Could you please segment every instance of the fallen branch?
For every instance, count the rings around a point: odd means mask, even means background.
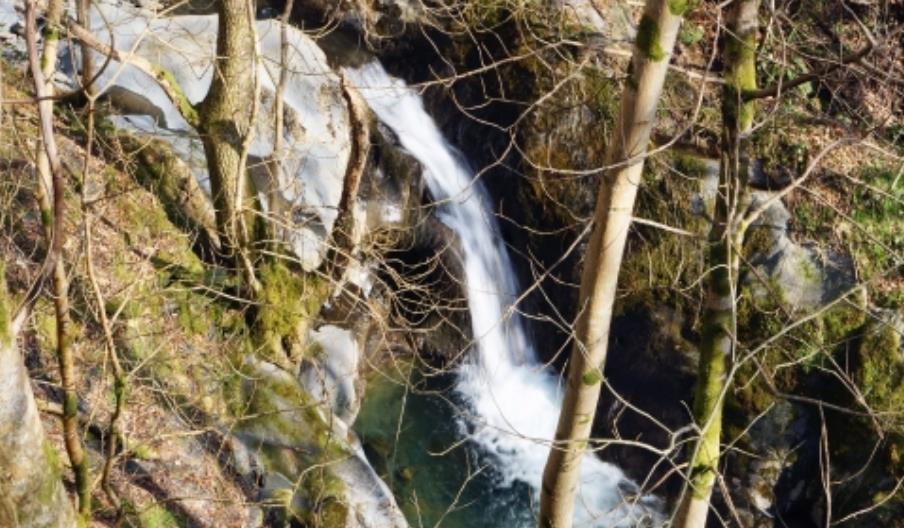
[[[370,145],[370,132],[368,124],[369,115],[366,105],[357,91],[343,76],[341,84],[343,97],[347,105],[351,130],[351,150],[345,173],[342,192],[338,207],[338,215],[328,239],[328,253],[324,263],[327,275],[336,279],[340,278],[351,255],[354,244],[353,235],[355,222],[354,210],[362,175],[366,166]]]

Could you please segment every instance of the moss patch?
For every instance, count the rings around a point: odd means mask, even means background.
[[[684,15],[690,4],[690,0],[668,0],[668,6],[671,13],[676,16],[680,16]]]
[[[660,30],[655,20],[645,14],[641,19],[637,28],[636,43],[637,48],[650,60],[654,61],[658,61],[662,60],[666,57],[666,53],[661,45],[661,37]]]
[[[901,263],[904,252],[904,179],[897,178],[897,171],[892,167],[875,165],[863,168],[856,177],[864,183],[854,186],[851,198],[852,218],[856,224],[850,230],[851,249],[859,268],[866,279],[882,277],[879,292],[879,302],[883,305],[900,307],[904,298],[900,288],[904,274]]]
[[[699,295],[699,279],[705,268],[704,258],[705,246],[703,239],[679,235],[655,227],[634,224],[619,279],[620,293],[624,299],[617,308],[619,312],[639,306],[651,310],[662,304],[680,308],[688,303],[688,296]],[[651,160],[645,167],[644,184],[639,190],[635,210],[635,216],[702,235],[708,227],[706,217],[694,213],[694,202],[705,207],[702,201],[702,178],[708,169],[699,159],[681,155],[669,155]]]
[[[276,260],[265,263],[259,269],[259,278],[262,287],[258,300],[255,322],[255,335],[271,360],[280,359],[282,354],[293,355],[293,350],[302,348],[301,339],[319,312],[330,291],[328,282],[315,275],[292,269],[283,261]]]
[[[582,383],[589,386],[599,384],[602,380],[602,375],[598,369],[593,369],[585,372],[582,376]]]
[[[185,525],[180,521],[178,517],[158,504],[154,504],[138,513],[138,517],[141,528],[177,528]]]
[[[892,321],[886,320],[872,321],[865,329],[858,355],[860,364],[859,379],[864,398],[871,408],[881,415],[880,421],[887,426],[904,433],[904,417],[899,415],[904,406],[904,354],[901,346],[902,337]]]
[[[192,126],[196,128],[199,126],[200,122],[198,111],[191,103],[178,82],[170,71],[160,66],[155,66],[154,74],[158,81],[168,86],[171,94],[174,98],[173,102],[179,110],[184,119]]]
[[[318,403],[304,391],[293,376],[270,364],[247,357],[232,382],[230,409],[235,416],[236,424],[233,430],[260,456],[266,470],[283,475],[291,482],[298,481],[295,490],[280,490],[284,500],[280,501],[283,515],[299,520],[306,526],[342,526],[347,512],[344,506],[344,484],[330,470],[330,464],[351,455],[344,439],[335,437],[329,425],[320,413]]]

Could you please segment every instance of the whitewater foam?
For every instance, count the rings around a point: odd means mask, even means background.
[[[434,200],[440,204],[438,215],[442,222],[455,232],[462,246],[467,295],[475,346],[469,357],[459,368],[456,390],[471,406],[471,414],[467,418],[473,439],[483,451],[495,459],[494,467],[502,477],[501,486],[510,486],[516,481],[526,482],[539,495],[543,470],[561,407],[561,396],[557,378],[540,364],[514,308],[518,284],[485,188],[445,139],[425,109],[421,97],[401,80],[391,77],[377,61],[345,72],[380,120],[396,133],[402,146],[423,165],[423,176]],[[641,519],[658,524],[660,517],[646,497],[635,505],[628,504],[621,490],[636,488],[617,467],[588,455],[582,462],[575,526],[635,526]]]

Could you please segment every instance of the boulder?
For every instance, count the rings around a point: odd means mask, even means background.
[[[381,481],[367,461],[357,439],[346,423],[334,415],[324,412],[291,374],[269,363],[247,356],[242,366],[239,386],[240,417],[231,434],[242,444],[240,468],[259,472],[263,479],[259,497],[267,508],[266,516],[281,523],[294,519],[304,523],[341,528],[406,528],[407,524],[387,486]]]
[[[273,224],[289,226],[278,233],[294,250],[306,270],[318,267],[325,253],[324,241],[335,221],[351,146],[349,116],[341,91],[340,77],[329,67],[325,56],[316,43],[295,27],[288,30],[289,52],[286,67],[284,150],[277,155],[280,165],[278,172],[271,175],[259,162],[273,156],[274,132],[271,118],[275,91],[280,77],[280,26],[275,20],[262,20],[255,23],[262,57],[258,70],[261,84],[261,97],[254,137],[249,153],[250,165],[260,167],[252,172],[255,185],[268,212],[278,216]],[[93,8],[91,26],[99,40],[135,54],[166,70],[178,84],[193,105],[202,101],[210,85],[217,30],[217,18],[213,15],[154,16],[152,12],[125,5],[98,3]],[[113,124],[169,141],[178,155],[189,164],[201,185],[209,191],[206,163],[200,139],[156,83],[137,68],[112,61],[99,77],[98,86],[122,113]],[[64,60],[63,70],[71,73],[70,87],[74,86],[79,51],[64,48],[61,53]],[[104,57],[97,54],[94,64],[104,64]],[[97,28],[112,28],[112,33]]]

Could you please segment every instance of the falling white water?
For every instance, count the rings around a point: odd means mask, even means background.
[[[457,234],[462,247],[469,309],[476,346],[472,356],[459,368],[457,390],[469,402],[473,412],[469,419],[474,439],[482,449],[494,457],[505,487],[519,480],[530,485],[538,497],[550,440],[554,435],[561,402],[557,379],[540,365],[519,319],[512,312],[518,285],[487,194],[483,186],[446,141],[424,108],[420,96],[398,79],[389,76],[377,61],[346,72],[378,117],[397,134],[401,143],[424,167],[423,176],[434,200],[441,203],[439,218]],[[633,487],[618,468],[587,455],[582,462],[581,483],[577,500],[576,526],[631,526],[641,517],[657,521],[658,515],[646,506],[627,507],[619,487]]]

